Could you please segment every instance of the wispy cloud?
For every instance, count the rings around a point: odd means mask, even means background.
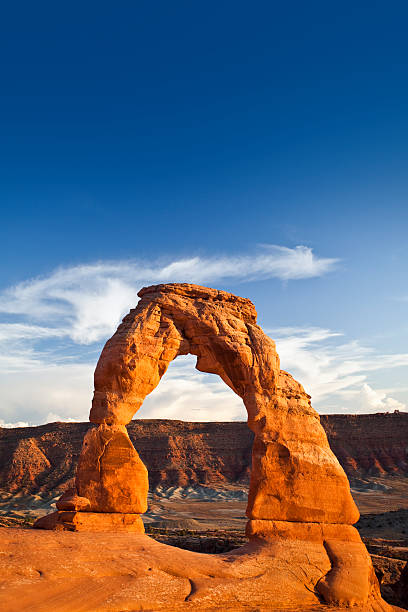
[[[94,367],[103,341],[113,333],[122,316],[138,302],[137,292],[143,285],[166,281],[212,284],[231,278],[236,282],[273,278],[285,281],[320,276],[332,270],[338,260],[317,257],[306,247],[293,248],[266,246],[253,255],[213,257],[194,257],[164,262],[104,262],[59,269],[45,277],[33,279],[0,292],[0,311],[7,319],[0,323],[0,381],[2,426],[46,422],[53,420],[87,420],[92,393]],[[382,389],[369,378],[371,373],[408,365],[408,354],[379,354],[355,340],[347,342],[341,333],[327,329],[288,327],[268,331],[276,341],[283,368],[289,370],[312,395],[314,406],[322,412],[338,411],[367,412],[405,408],[404,404],[393,397],[395,389]],[[200,421],[246,419],[242,402],[218,377],[193,371],[194,358],[190,356],[174,361],[158,388],[146,400],[138,416],[146,418],[177,418]]]
[[[303,279],[320,276],[331,271],[339,260],[331,258],[322,258],[315,255],[310,248],[303,246],[292,248],[273,246],[264,246],[253,255],[206,257],[192,257],[163,263],[159,262],[151,264],[141,261],[102,262],[59,269],[46,277],[36,278],[6,289],[0,293],[0,312],[23,316],[31,321],[48,323],[47,329],[31,326],[31,333],[55,335],[67,334],[74,342],[86,344],[92,343],[107,337],[112,333],[125,313],[138,302],[137,292],[143,284],[162,282],[183,282],[210,283],[232,278],[239,282],[273,278],[285,281]],[[8,331],[11,335],[19,330],[10,327]],[[5,325],[2,333],[8,332]],[[26,325],[26,334],[30,331]]]
[[[58,420],[65,421],[87,421],[88,417],[93,389],[93,373],[96,363],[63,363],[56,365],[46,360],[39,360],[35,368],[30,367],[7,371],[0,371],[0,382],[1,404],[0,415],[4,423],[14,423],[18,421],[22,421],[28,424],[39,424]]]
[[[245,421],[247,417],[243,402],[218,376],[199,372],[195,368],[196,358],[191,355],[179,357],[171,363],[165,375],[151,395],[146,398],[136,418],[162,418],[204,422],[209,421],[229,421],[238,420]]]
[[[337,260],[315,256],[311,249],[303,246],[292,248],[264,245],[253,254],[205,257],[190,257],[156,262],[136,261],[106,261],[57,269],[47,276],[32,279],[0,291],[0,311],[6,319],[0,323],[0,383],[2,424],[40,423],[52,420],[87,420],[92,394],[93,372],[101,345],[114,331],[123,315],[138,302],[137,292],[144,285],[161,282],[190,282],[210,284],[229,279],[239,282],[273,278],[285,281],[320,276],[329,272],[335,267]],[[189,376],[193,368],[192,357],[173,363],[165,378],[143,408],[143,416],[157,416],[195,420],[245,418],[242,402],[216,377],[198,373]]]
[[[0,427],[7,428],[27,427],[30,425],[28,422],[24,421],[18,421],[11,423],[7,423],[3,421],[5,420],[0,419]]]
[[[42,339],[46,338],[59,337],[66,335],[66,330],[27,324],[15,323],[0,323],[0,342],[9,341]]]
[[[333,412],[348,412],[352,413],[405,410],[405,405],[393,397],[394,389],[380,389],[369,378],[371,372],[378,373],[384,364],[386,368],[406,366],[408,362],[408,354],[380,355],[356,341],[346,343],[341,333],[319,328],[279,328],[268,332],[276,340],[282,367],[292,373],[312,395],[313,406],[322,413]],[[13,360],[20,366],[13,369],[9,367],[0,372],[0,387],[2,398],[2,408],[1,417],[11,426],[20,420],[28,424],[49,422],[55,420],[87,420],[92,394],[93,373],[97,353],[93,362],[79,363],[64,359],[57,364],[48,353],[37,353],[27,356],[16,351]],[[242,401],[216,376],[194,371],[195,360],[194,356],[185,356],[173,362],[157,388],[145,401],[136,417],[141,418],[173,418],[194,421],[221,420],[245,420],[246,416]]]

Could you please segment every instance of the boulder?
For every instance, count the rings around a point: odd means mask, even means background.
[[[64,493],[56,503],[57,509],[61,511],[85,511],[90,510],[90,502],[87,498],[79,496],[74,488],[70,488]]]

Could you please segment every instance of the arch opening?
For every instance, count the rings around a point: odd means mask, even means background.
[[[176,546],[204,552],[224,552],[244,542],[245,514],[248,492],[253,435],[246,425],[246,412],[242,400],[217,376],[195,370],[196,357],[190,355],[176,357],[170,364],[158,385],[146,398],[136,417],[128,426],[129,435],[141,458],[149,469],[149,488],[148,509],[144,516],[145,530],[153,537],[163,542]],[[133,436],[134,426],[139,419],[161,419],[154,424],[159,443],[155,452],[155,459],[152,466],[150,454],[145,451],[144,441]],[[217,534],[221,529],[225,532],[223,536]]]
[[[145,399],[140,409],[135,415],[135,419],[172,419],[193,422],[246,421],[247,415],[242,399],[238,396],[221,380],[219,376],[198,371],[195,366],[197,359],[193,354],[177,356],[171,363],[157,386]]]

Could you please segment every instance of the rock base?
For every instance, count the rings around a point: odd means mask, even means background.
[[[58,511],[38,519],[34,524],[34,528],[58,531],[66,531],[105,532],[117,531],[131,532],[141,534],[145,533],[143,522],[139,514],[82,512],[76,511]]]
[[[269,520],[249,520],[246,529],[246,533],[250,540],[264,542],[276,547],[283,543],[295,543],[306,551],[312,551],[321,567],[325,557],[330,562],[331,568],[315,585],[315,590],[327,604],[348,606],[367,603],[370,593],[375,592],[379,597],[379,588],[370,557],[357,531],[352,525],[320,523],[303,523]]]
[[[348,580],[343,583],[343,569],[331,560],[340,552],[333,549],[327,550],[318,542],[282,538],[269,542],[255,539],[242,547],[224,554],[202,554],[176,548],[155,541],[145,535],[134,533],[71,533],[63,531],[32,530],[0,528],[0,611],[5,612],[27,611],[78,612],[115,612],[148,610],[158,612],[247,612],[251,611],[299,612],[395,612],[393,608],[381,599],[377,583],[369,581],[369,594],[352,593],[355,604],[332,603],[342,586],[346,589],[347,584],[358,584],[360,572],[366,581],[365,570],[352,562],[356,543],[349,543],[349,549],[340,551],[345,564],[350,560]],[[319,585],[325,583],[331,604],[324,600]]]
[[[249,539],[260,538],[267,541],[274,541],[281,538],[288,540],[296,540],[314,542],[320,542],[330,540],[335,540],[362,543],[359,533],[356,528],[351,525],[342,524],[311,522],[296,522],[277,520],[270,520],[252,519],[247,522],[246,529],[246,534]]]

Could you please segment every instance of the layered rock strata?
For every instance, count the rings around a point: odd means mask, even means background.
[[[60,510],[40,518],[36,522],[36,528],[58,531],[72,531],[99,532],[122,531],[143,534],[145,533],[143,522],[139,514],[127,513],[110,513],[92,512],[84,510]]]
[[[102,426],[88,430],[84,439],[82,452],[79,460],[75,484],[75,492],[78,496],[89,500],[89,510],[99,512],[142,513],[147,511],[148,477],[147,470],[130,440],[125,425]],[[75,509],[82,510],[78,505]]]
[[[281,372],[274,342],[257,325],[255,308],[249,300],[220,291],[188,284],[170,284],[148,287],[139,292],[140,302],[124,319],[117,331],[104,347],[95,372],[95,390],[89,419],[99,427],[89,431],[85,439],[78,467],[75,490],[64,501],[80,511],[86,498],[89,502],[89,510],[95,512],[139,513],[144,511],[147,494],[145,474],[124,427],[143,403],[144,398],[156,387],[171,361],[179,355],[192,354],[197,356],[197,370],[219,375],[230,388],[241,397],[248,412],[248,425],[255,435],[252,454],[252,467],[247,510],[249,539],[255,541],[261,540],[278,551],[286,540],[309,542],[311,549],[324,558],[327,566],[313,587],[327,603],[344,605],[366,603],[377,587],[367,552],[352,524],[358,520],[359,514],[350,493],[347,477],[330,448],[319,418],[302,386],[285,372]],[[353,584],[349,576],[358,566],[359,577]],[[129,486],[128,479],[134,471],[135,475]],[[282,537],[282,530],[293,537]]]
[[[254,435],[244,422],[214,422],[202,423],[160,419],[140,419],[131,421],[127,427],[130,439],[148,470],[150,491],[199,485],[206,485],[219,489],[225,485],[238,484],[244,489],[249,484],[251,452]],[[33,427],[11,428],[0,428],[0,487],[4,492],[21,496],[25,494],[47,494],[54,495],[74,485],[76,469],[84,436],[89,428],[95,427],[90,423],[64,423],[60,422]],[[330,446],[349,478],[356,479],[374,479],[378,476],[389,477],[391,488],[395,477],[407,479],[408,473],[408,413],[394,413],[367,415],[321,415],[320,420],[327,436]]]

